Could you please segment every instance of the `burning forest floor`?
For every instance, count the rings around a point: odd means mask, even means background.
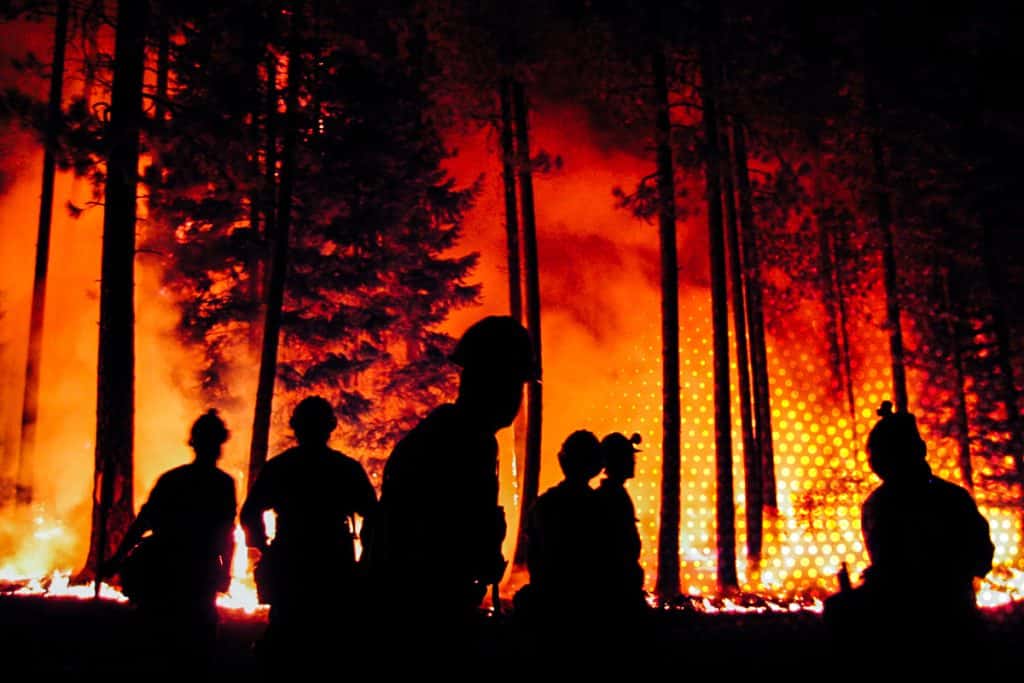
[[[863,667],[899,666],[873,658],[872,654],[831,639],[819,612],[813,610],[728,612],[708,613],[683,604],[677,608],[651,611],[646,627],[616,653],[587,645],[592,661],[572,663],[593,666],[598,678],[619,677],[619,662],[636,671],[706,671],[708,666],[721,667],[730,675],[758,673],[772,678],[786,668],[820,679],[821,674],[843,677]],[[161,678],[152,663],[139,659],[137,616],[131,606],[114,600],[0,594],[0,643],[8,667],[16,666],[36,679],[60,676],[99,676],[106,680],[136,680],[141,676]],[[556,672],[560,662],[530,657],[529,638],[513,615],[483,617],[469,645],[460,647],[460,663],[490,677]],[[264,672],[257,649],[266,627],[265,615],[223,608],[211,680],[262,680]],[[988,638],[985,661],[978,661],[976,670],[997,673],[1019,670],[1019,644],[1024,636],[1024,603],[983,610]],[[331,661],[337,663],[337,672],[357,670],[371,673],[397,653],[371,655],[340,636]],[[402,655],[402,667],[414,667],[420,679],[426,669]],[[931,665],[940,665],[950,653],[935,651]],[[323,628],[329,632],[337,618],[324,614]],[[555,652],[566,652],[560,644]]]

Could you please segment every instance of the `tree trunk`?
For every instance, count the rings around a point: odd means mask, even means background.
[[[296,0],[293,7],[289,39],[288,82],[286,97],[286,125],[283,139],[282,164],[276,215],[277,221],[270,256],[270,272],[266,299],[259,373],[253,425],[247,487],[254,481],[267,458],[269,436],[284,293],[286,283],[293,186],[297,154],[299,118],[298,113],[298,97],[301,79],[301,46],[302,0]]]
[[[845,296],[846,288],[843,272],[843,265],[848,257],[845,234],[846,222],[838,225],[832,236],[833,255],[832,260],[834,272],[836,311],[838,316],[837,324],[839,336],[839,348],[841,356],[846,400],[853,438],[853,442],[850,453],[855,453],[860,447],[857,427],[856,410],[848,325],[848,319]]]
[[[18,470],[16,482],[16,500],[26,504],[32,500],[35,440],[38,415],[39,387],[48,264],[56,165],[56,151],[62,120],[62,103],[64,60],[69,16],[69,0],[58,0],[57,6],[44,153],[42,182],[30,319],[29,341],[25,377]]]
[[[985,268],[992,298],[992,315],[993,327],[996,338],[996,348],[997,360],[1003,388],[1003,403],[1010,429],[1010,448],[1021,489],[1022,498],[1024,498],[1024,455],[1021,450],[1024,445],[1017,387],[1013,368],[1010,330],[1006,317],[1007,296],[1004,276],[1001,265],[991,217],[986,217],[983,232]]]
[[[842,267],[845,249],[839,246],[844,242],[842,235],[843,227],[834,213],[826,208],[826,194],[816,177],[815,192],[818,208],[818,220],[822,299],[826,314],[826,337],[829,353],[829,366],[832,379],[830,391],[837,399],[840,395],[845,399],[853,437],[851,441],[851,453],[858,450],[857,428],[849,348]],[[823,164],[818,163],[818,175],[822,173]]]
[[[527,102],[523,83],[513,82],[513,98],[522,222],[525,278],[525,315],[535,358],[540,368],[542,363],[539,280],[535,214],[529,139]],[[542,386],[539,380],[529,381],[527,399],[526,446],[521,503],[520,534],[524,528],[522,515],[529,511],[538,494],[541,460]],[[516,562],[522,563],[526,544],[517,544]]]
[[[263,269],[264,253],[261,247],[265,237],[265,231],[262,222],[262,203],[263,187],[261,181],[266,176],[262,172],[260,164],[261,138],[261,116],[264,108],[259,96],[261,83],[260,68],[265,46],[258,41],[258,37],[247,34],[243,43],[247,61],[246,68],[252,94],[250,101],[247,142],[250,151],[249,168],[248,208],[249,236],[247,247],[247,268],[248,274],[247,295],[255,313],[263,299]],[[258,328],[254,322],[249,325],[248,343],[251,351],[255,352],[260,341],[256,332]]]
[[[167,16],[161,16],[160,21],[158,44],[155,108],[154,117],[158,124],[162,124],[166,120],[170,61],[170,30]]]
[[[766,508],[777,509],[777,504],[770,397],[770,386],[767,359],[757,238],[747,160],[746,134],[741,122],[737,121],[733,125],[737,182],[740,202],[740,223],[748,297],[748,314],[755,417],[755,436],[762,461],[762,472],[764,488],[763,501]]]
[[[955,267],[951,261],[942,275],[942,290],[947,321],[947,334],[950,341],[950,349],[955,385],[955,423],[957,428],[958,458],[962,481],[970,491],[974,491],[973,472],[971,460],[969,422],[968,417],[964,366],[960,340],[961,326],[957,318],[953,303],[955,299],[951,287],[956,280],[954,273]]]
[[[873,24],[878,20],[869,18],[867,36],[865,43],[865,107],[867,115],[877,221],[883,240],[883,251],[882,255],[886,301],[886,327],[889,335],[893,388],[893,399],[898,412],[908,411],[908,401],[903,342],[898,292],[897,268],[895,259],[894,234],[892,223],[892,203],[889,189],[882,129],[882,119],[877,90],[882,65],[878,64],[874,52],[876,28]]]
[[[763,483],[761,473],[761,460],[754,437],[748,337],[746,318],[746,290],[744,279],[742,247],[739,236],[734,185],[729,157],[725,154],[721,166],[726,214],[727,242],[733,306],[733,323],[735,332],[739,399],[745,470],[745,504],[748,560],[756,566],[760,559],[762,548]],[[722,150],[729,150],[727,136],[722,134]]]
[[[656,594],[663,600],[673,599],[680,594],[680,536],[681,498],[679,340],[678,270],[677,258],[674,175],[670,133],[668,79],[665,56],[659,46],[652,53],[652,69],[654,81],[655,130],[660,254],[661,261],[662,364],[663,368],[662,411],[663,439]]]
[[[511,78],[503,78],[500,87],[500,101],[502,122],[501,135],[502,162],[506,225],[508,281],[509,285],[510,315],[517,321],[522,321],[522,276],[520,264],[519,224],[517,210],[515,142],[512,109],[512,96],[513,84]]]
[[[871,144],[876,190],[877,213],[879,226],[883,237],[883,263],[887,310],[886,325],[889,335],[893,385],[893,395],[897,411],[908,411],[908,396],[906,384],[904,353],[897,287],[897,274],[894,250],[894,238],[891,220],[891,207],[889,194],[885,189],[887,181],[880,133],[876,132],[872,134]]]
[[[821,189],[816,193],[818,199],[817,224],[819,240],[819,275],[823,306],[825,313],[825,337],[828,353],[828,364],[830,377],[829,388],[831,397],[838,397],[843,390],[844,385],[842,355],[839,334],[839,322],[833,243],[831,232],[832,228],[831,214],[825,208],[822,201]]]
[[[260,194],[260,202],[263,229],[258,241],[259,256],[252,274],[256,282],[254,289],[260,294],[256,302],[265,302],[268,289],[269,267],[269,246],[272,241],[272,232],[277,223],[277,193],[278,139],[278,93],[277,86],[278,64],[277,55],[268,49],[265,62],[266,84],[266,92],[264,133],[265,137],[264,181]],[[262,342],[262,330],[258,323],[259,318],[254,318],[250,328],[250,344],[254,354],[260,353]],[[263,311],[265,319],[265,306],[260,306]]]
[[[716,458],[716,526],[718,587],[722,592],[738,588],[735,546],[735,517],[732,470],[728,320],[728,309],[720,180],[721,176],[718,129],[716,61],[712,39],[706,36],[701,51],[701,64],[705,171],[707,195],[713,336],[713,368]]]
[[[503,182],[505,206],[509,307],[510,316],[519,322],[523,321],[521,256],[516,185],[516,165],[515,134],[513,119],[513,80],[506,76],[500,83],[499,90],[501,117],[501,139]],[[519,523],[513,559],[514,566],[523,567],[526,562],[526,531],[529,508],[524,504],[519,505]],[[526,421],[521,412],[513,422],[513,477],[519,473],[518,458],[526,452]]]
[[[86,572],[91,573],[116,549],[133,517],[134,325],[134,266],[136,211],[140,133],[144,117],[142,107],[146,28],[149,6],[148,0],[118,3],[115,43],[114,71],[108,132],[109,148],[105,194],[101,273],[94,498],[91,543]]]

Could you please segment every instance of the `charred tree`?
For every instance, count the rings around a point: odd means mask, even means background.
[[[963,355],[960,338],[963,333],[954,306],[955,295],[953,291],[953,283],[956,282],[955,265],[951,262],[941,275],[942,279],[941,285],[946,318],[947,335],[950,343],[949,351],[954,377],[955,408],[954,417],[958,447],[958,462],[963,483],[970,491],[974,491],[974,481],[971,454],[970,437]]]
[[[843,267],[848,257],[846,237],[846,221],[836,224],[831,241],[832,253],[833,277],[835,289],[835,308],[837,316],[837,330],[847,406],[854,442],[858,441],[854,387],[853,379],[846,298],[847,287]],[[855,452],[857,446],[855,442],[855,448],[850,452]]]
[[[744,281],[742,246],[739,237],[735,192],[731,163],[726,154],[721,163],[722,185],[724,202],[728,260],[733,310],[733,324],[736,342],[737,374],[745,472],[745,505],[748,560],[755,564],[760,560],[762,548],[763,499],[763,484],[761,472],[761,461],[754,435],[748,335],[746,316],[746,287]],[[727,136],[722,134],[721,150],[730,150]]]
[[[107,159],[102,247],[97,398],[97,418],[92,529],[86,572],[90,575],[115,551],[133,517],[134,359],[134,268],[136,212],[140,134],[144,117],[142,106],[146,30],[149,8],[148,0],[118,3],[110,119],[107,129],[108,155]]]
[[[828,346],[830,373],[832,377],[830,388],[836,398],[842,397],[845,401],[850,422],[854,435],[853,453],[856,449],[856,419],[847,324],[844,282],[842,276],[842,261],[845,250],[839,245],[843,242],[841,225],[835,212],[825,204],[825,195],[819,184],[817,194],[819,205],[817,219],[819,242],[820,283],[826,316],[826,342]]]
[[[882,68],[875,48],[878,31],[878,16],[868,18],[865,45],[864,94],[873,179],[873,186],[877,225],[882,238],[882,256],[886,302],[886,326],[889,338],[893,386],[893,398],[897,411],[908,411],[908,396],[906,382],[905,359],[898,292],[898,281],[892,220],[892,200],[889,186],[879,89]]]
[[[1010,450],[1021,489],[1021,496],[1024,497],[1024,435],[1022,431],[1019,397],[1012,359],[1011,335],[1007,317],[1008,296],[1005,277],[991,215],[986,217],[983,227],[983,239],[984,265],[991,297],[991,312],[992,326],[995,338],[996,356],[999,371],[1002,400],[1010,435]]]
[[[159,125],[163,123],[167,116],[168,88],[170,65],[170,28],[168,18],[163,14],[160,18],[157,58],[157,68],[155,90],[155,106],[154,117]]]
[[[828,365],[831,378],[829,385],[831,394],[836,397],[842,390],[844,383],[842,357],[839,335],[837,296],[834,274],[835,268],[831,231],[832,226],[830,212],[820,204],[816,212],[819,243],[819,272],[820,286],[825,314],[825,335],[829,361]],[[821,195],[819,191],[818,196],[820,201]]]
[[[28,351],[25,374],[18,470],[16,482],[16,499],[22,503],[32,502],[33,468],[39,397],[39,387],[50,238],[51,232],[57,145],[62,122],[63,77],[69,15],[69,0],[58,0],[54,39],[44,150],[42,182],[31,306]]]
[[[654,91],[658,213],[661,266],[662,364],[663,368],[662,409],[663,441],[656,592],[661,599],[672,599],[679,595],[681,490],[679,350],[678,260],[676,238],[675,190],[672,152],[670,143],[669,92],[667,68],[663,50],[659,47],[653,51],[651,57]]]
[[[248,484],[254,481],[267,457],[274,387],[277,373],[277,359],[288,263],[289,239],[291,226],[292,194],[296,165],[297,147],[299,143],[299,92],[302,78],[300,32],[303,13],[302,0],[296,0],[292,8],[289,37],[285,124],[282,152],[282,163],[276,210],[276,223],[270,251],[270,270],[265,307],[259,372],[249,461]]]
[[[526,326],[529,332],[538,369],[542,369],[541,323],[537,241],[528,122],[528,106],[524,87],[521,82],[515,81],[512,88],[515,124],[516,149],[518,161],[518,175],[521,207],[524,260]],[[521,496],[521,511],[528,511],[537,497],[541,459],[542,386],[539,378],[529,382],[527,392],[526,448],[523,472],[523,486]],[[525,551],[525,544],[517,544],[517,555]],[[520,530],[526,526],[521,523]]]
[[[521,255],[518,212],[518,200],[516,186],[516,165],[515,132],[513,120],[513,80],[505,76],[499,86],[499,95],[501,115],[501,135],[502,173],[504,197],[509,299],[510,316],[521,323],[523,319]],[[519,511],[519,522],[513,562],[518,568],[526,565],[526,530],[529,507],[521,503]],[[526,436],[525,421],[521,413],[513,423],[514,443],[513,458],[517,458],[526,451]]]
[[[261,152],[265,163],[269,161],[269,140],[264,142],[264,133],[270,129],[270,114],[261,98],[261,64],[265,53],[269,53],[256,37],[247,32],[243,40],[243,47],[248,63],[247,73],[252,93],[249,110],[248,130],[250,151],[249,167],[248,214],[249,232],[247,245],[248,297],[257,311],[264,298],[264,272],[266,236],[271,223],[265,221],[264,206],[266,190],[262,181],[266,179],[266,169],[261,168]],[[249,324],[249,345],[255,357],[261,341],[254,317]],[[272,79],[276,77],[267,61],[267,86],[268,92],[275,92]]]
[[[265,298],[269,270],[266,266],[268,246],[272,229],[277,223],[277,179],[279,157],[278,152],[278,124],[279,116],[278,107],[279,93],[277,88],[278,68],[278,57],[272,50],[268,50],[265,62],[265,82],[266,90],[264,134],[264,176],[261,196],[262,222],[264,228],[260,243],[264,256],[260,262],[260,270],[255,274],[259,281],[259,290]]]
[[[735,546],[735,516],[733,488],[729,364],[728,311],[724,233],[722,215],[721,168],[718,127],[716,61],[715,48],[710,37],[705,37],[701,47],[701,67],[704,140],[704,157],[707,197],[713,333],[713,362],[716,465],[716,512],[717,568],[719,589],[724,591],[735,590],[738,586]]]
[[[503,183],[506,226],[507,260],[509,292],[509,308],[511,317],[518,321],[522,322],[522,282],[519,227],[517,203],[516,180],[515,133],[513,122],[513,83],[511,78],[503,78],[500,87],[502,174]]]
[[[739,217],[743,250],[748,313],[755,424],[755,436],[761,458],[764,491],[763,500],[765,507],[773,510],[777,508],[776,482],[774,470],[774,455],[771,416],[770,391],[762,300],[759,257],[747,158],[746,135],[742,122],[734,121],[733,128],[735,167],[740,208]]]

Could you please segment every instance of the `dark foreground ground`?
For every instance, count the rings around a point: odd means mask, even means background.
[[[679,680],[704,680],[710,671],[717,680],[767,679],[852,680],[855,673],[892,665],[878,660],[877,654],[831,640],[820,615],[814,613],[712,614],[683,610],[654,613],[642,633],[633,632],[630,640],[583,644],[581,648],[589,676],[556,676],[566,681],[596,678],[610,680],[643,680],[650,674],[675,671]],[[151,680],[164,678],[164,672],[136,659],[129,664],[139,626],[132,608],[112,602],[0,595],[0,661],[6,673],[22,673],[6,680]],[[555,676],[551,656],[566,652],[557,641],[570,634],[556,633],[542,656],[527,658],[523,629],[510,617],[483,620],[470,641],[451,644],[451,651],[481,679],[552,680]],[[254,649],[266,629],[263,619],[238,613],[223,612],[213,673],[195,673],[193,680],[267,680],[265,666]],[[326,672],[286,677],[292,680],[358,680],[364,674],[389,665],[391,674],[400,667],[409,670],[408,680],[443,680],[400,646],[371,650],[344,636],[332,642]],[[1019,676],[1024,660],[1024,606],[1019,605],[986,612],[987,639],[984,660],[978,662],[974,672]],[[939,669],[956,654],[936,648],[928,651],[927,662],[911,661],[900,663],[910,671],[925,663]],[[379,629],[378,642],[388,641],[387,625]],[[568,669],[582,671],[575,660],[561,663]],[[324,629],[329,632],[333,615],[324,614]],[[639,676],[623,676],[623,665]],[[906,633],[907,643],[912,643],[916,634]],[[347,675],[358,668],[360,677]]]

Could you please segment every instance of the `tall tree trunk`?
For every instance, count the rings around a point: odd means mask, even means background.
[[[167,112],[168,90],[170,63],[170,29],[167,15],[161,15],[160,20],[158,43],[155,108],[154,117],[158,124],[162,124],[166,120]]]
[[[827,211],[821,202],[822,196],[820,190],[817,194],[819,202],[817,224],[819,240],[819,276],[823,307],[825,311],[825,339],[828,351],[828,363],[830,378],[830,394],[836,398],[844,388],[841,347],[839,337],[838,307],[836,297],[834,253],[831,233],[832,227],[831,212]]]
[[[114,70],[108,139],[109,147],[105,193],[101,272],[94,497],[91,543],[86,570],[90,574],[116,549],[133,517],[134,363],[134,266],[136,211],[140,134],[143,121],[142,98],[145,55],[145,41],[149,4],[148,0],[118,3],[115,42]]]
[[[522,321],[522,282],[519,229],[517,206],[516,178],[515,135],[512,110],[513,88],[512,78],[502,78],[500,86],[501,127],[501,138],[503,181],[506,227],[509,304],[510,315],[517,321]]]
[[[525,313],[536,362],[542,368],[541,326],[537,239],[528,124],[528,106],[523,84],[517,81],[512,84],[522,223],[525,279]],[[527,512],[537,498],[541,462],[542,386],[539,379],[529,381],[527,399],[526,445],[521,502],[521,516]],[[517,544],[517,562],[522,563],[526,544]],[[521,520],[520,529],[524,527]]]
[[[834,269],[835,296],[839,341],[839,347],[842,363],[844,386],[853,442],[851,453],[856,452],[859,447],[853,379],[846,302],[846,289],[843,266],[849,256],[846,244],[846,222],[837,224],[831,240],[833,250],[832,261]]]
[[[279,95],[277,87],[278,61],[276,54],[271,50],[267,50],[265,65],[266,90],[264,136],[264,179],[260,195],[260,202],[263,230],[258,241],[259,256],[253,274],[256,284],[255,288],[259,293],[258,302],[265,302],[269,283],[269,246],[272,241],[272,232],[277,224],[278,122],[278,101]],[[254,354],[259,353],[262,345],[262,330],[259,324],[259,318],[254,318],[250,328],[250,344]],[[260,305],[263,312],[265,318],[265,306]]]
[[[967,406],[964,365],[960,340],[961,334],[961,325],[957,317],[953,302],[955,298],[952,289],[955,278],[955,267],[951,260],[942,274],[942,291],[947,322],[947,333],[950,344],[950,350],[955,386],[955,422],[957,430],[958,454],[958,461],[962,480],[967,488],[974,492],[973,470],[971,460],[969,422]]]
[[[826,194],[821,185],[819,177],[815,179],[815,191],[818,207],[819,250],[822,297],[826,315],[826,339],[829,351],[829,365],[832,378],[831,389],[834,396],[845,398],[853,437],[851,441],[851,452],[856,452],[858,447],[856,413],[854,400],[845,305],[844,286],[841,272],[845,249],[840,248],[843,227],[834,212],[826,207]],[[818,163],[818,175],[822,174],[823,163]]]
[[[249,104],[247,131],[247,142],[250,149],[248,203],[249,239],[247,245],[247,268],[248,274],[247,295],[255,313],[263,299],[263,269],[264,253],[261,247],[265,238],[264,226],[262,222],[263,174],[260,163],[262,146],[261,123],[264,107],[259,95],[261,88],[260,68],[266,45],[260,43],[258,36],[247,34],[243,43],[247,63],[246,67],[252,95]],[[260,341],[257,331],[258,327],[254,322],[249,325],[248,339],[250,350],[255,352]]]
[[[288,80],[286,99],[286,123],[283,139],[282,162],[276,215],[277,221],[270,256],[270,272],[265,309],[261,354],[250,453],[248,486],[254,481],[267,458],[273,396],[277,366],[277,359],[284,293],[286,283],[293,187],[297,153],[299,118],[298,113],[301,72],[301,28],[303,13],[303,0],[295,0],[293,7],[289,39]]]
[[[713,337],[713,364],[716,464],[716,508],[717,574],[719,589],[723,591],[735,590],[738,586],[735,546],[735,514],[733,489],[729,362],[728,309],[720,179],[721,167],[717,113],[717,64],[714,45],[710,37],[706,37],[701,48],[701,61],[705,175],[707,187],[708,227],[709,232]]]
[[[867,31],[864,49],[865,53],[865,107],[868,125],[877,222],[884,243],[882,256],[886,302],[886,327],[889,335],[893,388],[893,398],[897,411],[908,411],[908,403],[903,340],[898,293],[898,282],[892,219],[892,202],[889,189],[878,87],[882,67],[874,51],[878,32],[878,16],[868,16]]]
[[[658,554],[657,595],[666,601],[680,595],[680,553],[681,481],[678,276],[674,175],[670,134],[668,74],[663,50],[658,46],[651,54],[654,91],[659,237],[661,268],[662,365],[663,369],[662,410],[663,439]]]
[[[506,236],[509,301],[510,316],[519,322],[523,322],[521,255],[516,184],[516,167],[515,132],[513,120],[513,80],[509,77],[503,77],[499,86],[499,95],[501,115],[501,143]],[[513,424],[513,476],[517,477],[519,470],[518,460],[526,451],[526,419],[520,412]],[[524,504],[519,505],[519,523],[513,559],[514,566],[523,567],[526,561],[526,531],[529,508]]]
[[[898,296],[897,273],[895,258],[893,228],[891,222],[891,206],[889,192],[885,189],[887,180],[880,132],[874,132],[872,136],[871,146],[874,169],[878,223],[883,237],[883,258],[884,280],[886,295],[886,325],[889,336],[893,383],[893,395],[897,411],[907,411],[908,405],[903,340]]]
[[[755,419],[755,436],[762,461],[762,473],[764,488],[763,501],[766,508],[777,509],[777,501],[770,399],[770,383],[768,370],[757,235],[757,230],[754,221],[752,196],[747,159],[746,134],[741,122],[734,121],[733,130],[736,175],[740,202],[740,226],[746,276],[747,298]]]
[[[47,277],[56,163],[56,150],[62,119],[62,100],[64,61],[69,15],[69,0],[59,0],[57,6],[45,142],[41,193],[31,308],[28,352],[26,365],[18,469],[16,484],[16,497],[19,502],[27,503],[32,501],[34,454],[38,414],[39,388]]]
[[[727,249],[731,282],[733,310],[733,323],[736,341],[737,373],[745,471],[745,504],[748,558],[755,566],[760,559],[762,548],[763,498],[763,486],[760,454],[757,449],[754,433],[747,323],[746,318],[746,290],[744,279],[742,247],[739,237],[735,192],[731,165],[729,155],[724,155],[721,165],[724,195],[727,233]],[[722,150],[730,149],[727,135],[722,133]]]
[[[1019,398],[1012,360],[1011,335],[1006,316],[1007,296],[1005,278],[1000,260],[1001,256],[994,232],[992,217],[986,215],[983,230],[985,268],[992,299],[992,319],[996,342],[997,363],[1001,377],[1003,402],[1010,430],[1010,448],[1021,489],[1021,495],[1024,499],[1024,435],[1022,429]]]

